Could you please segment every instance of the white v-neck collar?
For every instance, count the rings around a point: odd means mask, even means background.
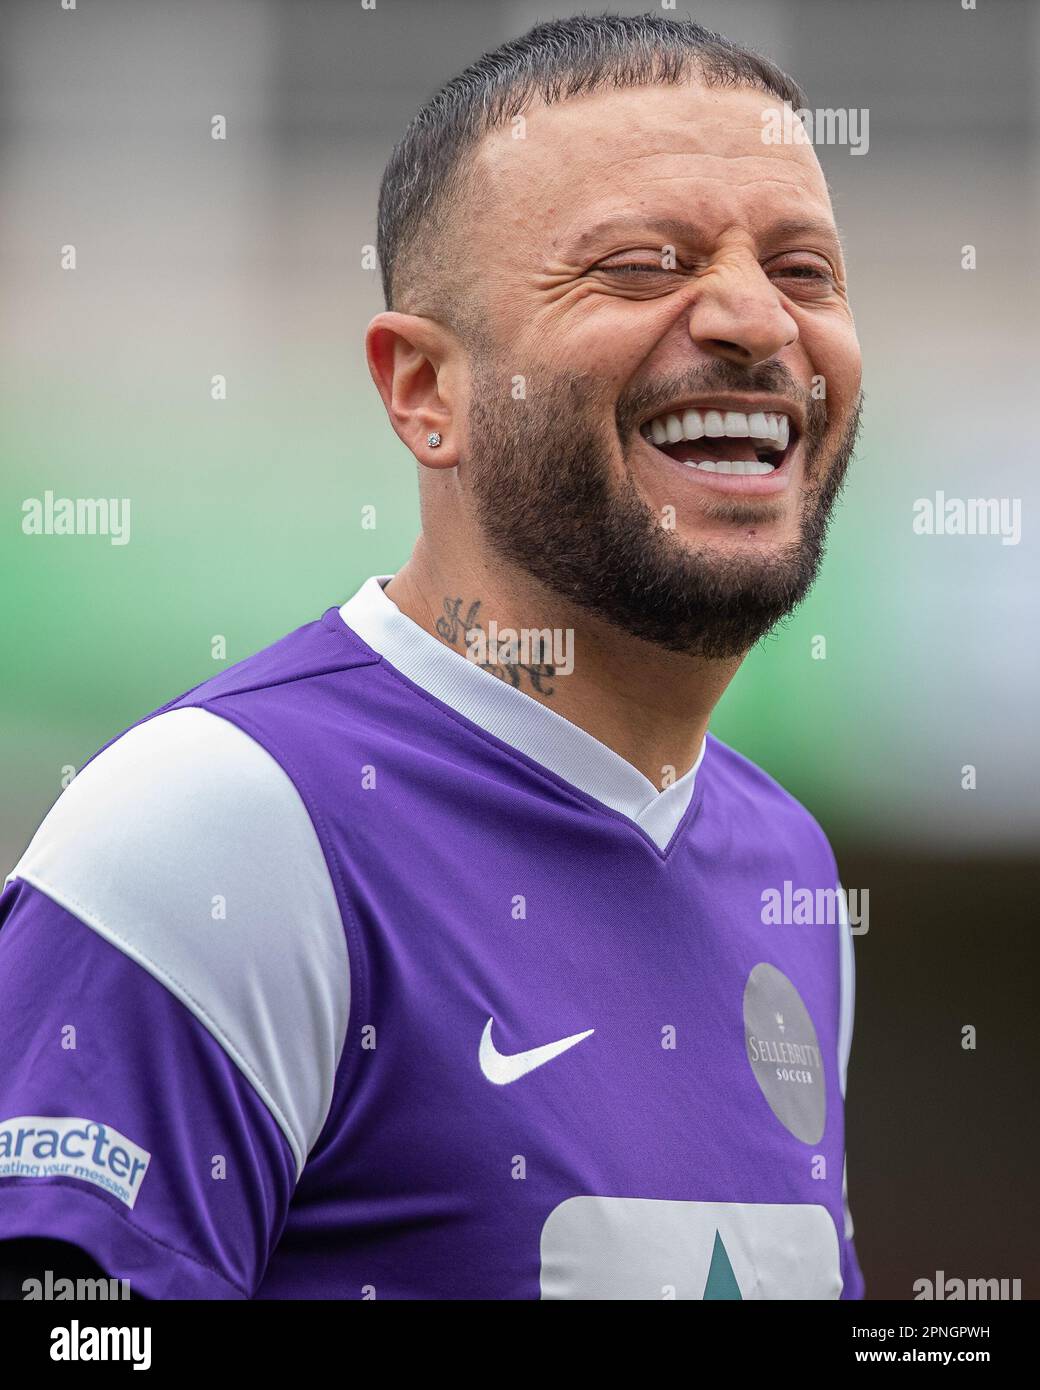
[[[706,738],[692,769],[662,791],[625,759],[585,731],[520,690],[510,686],[439,641],[403,613],[383,591],[392,576],[372,576],[339,610],[343,621],[367,644],[403,675],[466,718],[591,797],[636,823],[662,851],[667,847],[692,798],[696,777],[707,748]]]

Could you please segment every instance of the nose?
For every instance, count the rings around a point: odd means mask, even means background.
[[[776,288],[756,261],[742,258],[740,262],[714,266],[699,282],[699,291],[690,309],[689,329],[692,339],[706,354],[743,366],[751,366],[769,359],[798,339],[798,325],[784,307]]]

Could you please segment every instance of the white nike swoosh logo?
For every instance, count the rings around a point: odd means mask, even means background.
[[[547,1063],[593,1034],[595,1030],[591,1029],[539,1047],[511,1055],[505,1055],[498,1052],[491,1038],[494,1017],[488,1019],[480,1041],[479,1062],[482,1073],[487,1080],[497,1085],[506,1085]]]

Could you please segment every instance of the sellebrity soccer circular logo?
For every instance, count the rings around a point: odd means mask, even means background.
[[[752,969],[745,986],[743,1004],[747,1056],[757,1083],[775,1116],[794,1137],[808,1144],[817,1144],[823,1135],[826,1117],[826,1093],[824,1067],[813,1022],[801,998],[791,981],[773,965],[761,962]]]

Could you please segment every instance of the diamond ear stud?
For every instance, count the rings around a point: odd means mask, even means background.
[[[440,433],[436,432],[430,432],[427,436],[427,443],[430,448],[436,448],[441,445],[442,439]]]

